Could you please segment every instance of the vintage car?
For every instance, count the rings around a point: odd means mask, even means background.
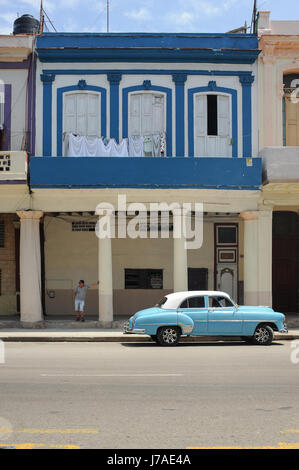
[[[287,330],[284,314],[276,312],[270,307],[262,306],[238,306],[226,293],[218,291],[191,291],[187,292],[180,292],[167,295],[154,307],[139,311],[124,324],[124,334],[142,334],[149,335],[158,344],[164,346],[173,346],[177,345],[181,336],[240,336],[244,341],[259,345],[268,345],[272,343],[275,330],[287,334]]]

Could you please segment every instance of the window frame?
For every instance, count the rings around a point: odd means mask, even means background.
[[[149,268],[125,268],[124,271],[124,289],[127,290],[151,290],[156,291],[163,290],[164,286],[164,274],[163,269],[157,268],[159,269]],[[134,286],[132,287],[128,286],[128,282],[127,277],[128,274],[133,274],[134,272],[140,274],[140,286],[138,287]],[[150,275],[156,273],[157,273],[161,275],[161,287],[157,288],[151,287],[150,284],[150,279],[151,279]]]

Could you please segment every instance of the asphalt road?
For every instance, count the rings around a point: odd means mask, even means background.
[[[24,448],[156,448],[223,447],[262,448],[268,446],[278,448],[299,447],[299,365],[291,362],[292,342],[276,342],[270,347],[251,346],[244,343],[216,343],[182,344],[175,348],[160,348],[153,343],[145,344],[92,343],[5,343],[5,363],[0,365],[0,445]]]

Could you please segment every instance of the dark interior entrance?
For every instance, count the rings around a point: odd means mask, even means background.
[[[188,289],[189,291],[200,290],[207,290],[208,288],[208,269],[204,268],[188,268]]]
[[[290,313],[299,312],[299,277],[298,273],[299,267],[299,215],[295,212],[273,212],[273,266],[272,270],[273,280],[272,284],[273,292],[273,308],[283,313]]]

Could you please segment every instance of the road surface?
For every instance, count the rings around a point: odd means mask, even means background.
[[[295,350],[290,341],[276,341],[272,346],[264,347],[248,345],[240,342],[225,342],[190,344],[182,344],[174,348],[161,348],[152,343],[129,344],[106,343],[5,343],[5,363],[0,365],[0,445],[22,448],[92,448],[120,449],[127,448],[171,449],[227,447],[250,447],[299,448],[299,365],[291,361],[291,355]]]

